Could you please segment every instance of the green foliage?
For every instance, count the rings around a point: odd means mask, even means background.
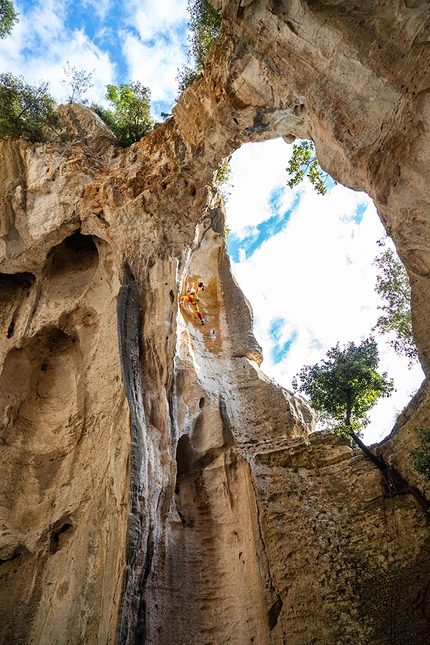
[[[78,70],[67,61],[66,66],[63,70],[66,78],[62,80],[62,84],[67,93],[67,101],[70,103],[76,102],[85,105],[89,102],[84,96],[93,86],[91,82],[94,71],[86,74],[85,70]]]
[[[430,429],[419,428],[418,436],[421,444],[410,452],[415,469],[428,481],[430,481]]]
[[[307,177],[318,194],[325,195],[327,192],[326,182],[330,176],[322,170],[316,156],[315,147],[313,142],[304,140],[297,144],[293,144],[293,154],[287,167],[287,171],[291,178],[286,184],[291,188],[298,185]]]
[[[150,115],[150,90],[138,82],[129,82],[128,84],[112,85],[107,86],[106,98],[111,104],[113,109],[107,109],[97,105],[93,105],[92,108],[105,122],[116,137],[120,146],[126,147],[139,140],[154,128],[154,122]]]
[[[178,84],[179,94],[180,94],[199,77],[203,76],[203,73],[204,72],[189,66],[185,65],[177,72],[176,80]]]
[[[188,0],[188,9],[190,16],[188,24],[189,31],[188,44],[188,59],[189,65],[184,66],[178,73],[177,80],[180,93],[197,78],[203,73],[208,51],[211,45],[219,35],[221,24],[221,13],[215,10],[208,0]]]
[[[411,293],[409,281],[405,268],[392,249],[388,249],[374,259],[374,263],[380,271],[376,283],[375,290],[386,303],[379,307],[383,313],[378,319],[374,329],[383,334],[394,333],[395,337],[387,342],[397,354],[407,356],[411,365],[418,359],[418,355],[412,332],[411,305]]]
[[[54,112],[57,103],[48,93],[48,83],[43,83],[36,88],[25,83],[22,77],[14,77],[11,73],[0,74],[0,140],[9,137],[25,137],[32,141],[43,141],[43,128],[48,125],[53,129],[57,122]]]
[[[231,160],[227,159],[220,165],[216,172],[214,180],[214,185],[218,187],[223,186],[227,184],[229,180],[231,175],[231,170],[230,161]]]
[[[0,39],[4,38],[11,33],[13,28],[14,24],[18,22],[18,18],[14,8],[13,3],[9,0],[0,0]]]
[[[349,436],[353,433],[368,424],[366,414],[376,403],[379,398],[388,396],[394,391],[393,381],[387,378],[387,373],[379,374],[377,370],[379,363],[378,349],[375,340],[371,337],[357,346],[352,341],[342,350],[338,344],[327,352],[327,358],[312,366],[304,366],[293,381],[294,389],[304,393],[309,397],[311,405],[319,415],[319,420],[324,427],[338,434]]]

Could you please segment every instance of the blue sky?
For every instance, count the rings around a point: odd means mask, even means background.
[[[297,206],[300,198],[300,193],[296,194],[293,202],[290,208],[284,210],[281,201],[287,190],[285,185],[275,187],[268,196],[267,200],[272,216],[253,227],[247,227],[241,236],[234,232],[231,232],[228,238],[228,247],[229,253],[234,262],[238,262],[250,257],[263,243],[275,235],[283,231],[288,224],[291,214]]]
[[[377,243],[385,234],[371,199],[365,194],[332,184],[326,197],[317,195],[307,180],[301,186],[291,189],[287,187],[285,169],[292,153],[292,146],[280,139],[260,144],[246,144],[232,155],[231,187],[227,187],[227,224],[231,231],[228,240],[233,272],[253,308],[255,336],[263,348],[262,370],[278,383],[291,390],[293,377],[305,365],[311,365],[321,360],[331,346],[352,341],[359,343],[370,335],[380,313],[377,306],[381,304],[374,290],[377,271],[372,261],[382,250]],[[397,413],[401,410],[422,382],[423,374],[419,365],[408,371],[408,361],[395,355],[384,339],[375,335],[378,342],[382,371],[386,371],[394,378],[397,391],[391,398],[382,400],[371,413],[371,423],[365,432],[365,440],[370,443],[380,440],[391,430]]]
[[[370,334],[378,316],[378,299],[374,291],[376,275],[373,259],[381,250],[376,243],[384,233],[372,202],[367,196],[330,183],[328,196],[317,196],[307,182],[293,190],[286,186],[286,169],[293,147],[280,139],[262,144],[246,144],[232,156],[231,194],[227,204],[227,224],[231,231],[228,243],[234,275],[253,306],[256,336],[264,351],[263,371],[289,390],[292,379],[303,365],[318,362],[335,343],[359,342]],[[21,75],[31,84],[49,80],[51,92],[59,102],[67,100],[62,82],[67,61],[79,70],[93,72],[94,87],[89,92],[89,102],[103,102],[107,84],[139,81],[150,88],[154,114],[169,112],[177,97],[177,71],[186,61],[187,0],[172,0],[157,3],[152,0],[130,0],[126,3],[109,0],[89,0],[77,2],[66,0],[22,0],[14,2],[21,19],[9,37],[0,41],[0,71]],[[418,366],[409,371],[406,361],[395,356],[383,339],[378,339],[382,368],[394,377],[397,391],[394,396],[381,402],[372,414],[372,423],[365,435],[367,442],[379,440],[390,431],[395,417],[421,383],[424,374]]]
[[[166,3],[155,3],[151,0],[131,0],[126,3],[110,0],[93,0],[70,2],[66,0],[28,1],[15,1],[20,21],[8,38],[0,42],[0,72],[10,72],[17,75],[24,75],[27,82],[35,84],[41,81],[49,81],[51,93],[60,101],[64,100],[65,92],[61,82],[67,61],[79,70],[94,71],[94,86],[88,95],[91,101],[100,102],[104,100],[105,86],[110,83],[116,84],[139,80],[151,89],[153,110],[157,116],[161,111],[169,113],[177,95],[177,85],[175,80],[178,70],[186,61],[185,49],[188,17],[186,0],[170,0]]]

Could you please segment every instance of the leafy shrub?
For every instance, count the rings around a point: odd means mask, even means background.
[[[150,90],[138,82],[129,82],[128,84],[112,85],[107,86],[106,98],[111,104],[114,109],[107,109],[98,105],[93,105],[92,108],[103,120],[115,135],[120,146],[126,147],[139,140],[153,129],[154,123],[150,115]]]
[[[9,137],[24,137],[32,141],[40,141],[44,139],[43,130],[48,124],[53,130],[57,121],[54,112],[57,103],[48,92],[48,83],[43,83],[36,87],[28,85],[22,77],[16,77],[8,73],[0,74],[0,140]]]

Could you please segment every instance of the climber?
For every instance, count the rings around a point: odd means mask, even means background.
[[[202,314],[199,309],[198,302],[199,304],[199,299],[197,295],[198,291],[204,291],[204,286],[203,282],[195,283],[191,289],[189,294],[187,294],[180,299],[181,304],[187,303],[191,305],[200,320],[202,325],[205,324],[203,319]]]

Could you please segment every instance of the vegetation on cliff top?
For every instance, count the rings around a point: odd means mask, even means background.
[[[27,85],[22,77],[16,77],[11,74],[0,74],[0,140],[9,137],[24,137],[32,141],[40,141],[44,139],[43,131],[46,126],[55,127],[57,120],[54,112],[57,105],[55,101],[48,91],[48,83],[42,83],[38,86]]]
[[[110,103],[113,109],[107,109],[99,105],[93,105],[92,108],[103,120],[115,135],[120,146],[126,147],[139,140],[154,128],[155,123],[150,114],[150,92],[148,88],[144,86],[139,82],[129,82],[128,84],[112,85],[107,86],[106,98]]]
[[[7,74],[0,74],[0,140],[9,137],[23,137],[33,142],[46,139],[46,127],[59,134],[59,118],[55,111],[57,107],[56,100],[48,93],[48,83],[44,82],[37,86],[28,85],[23,78]],[[90,108],[100,116],[115,135],[120,146],[126,147],[139,140],[153,129],[155,123],[150,114],[150,92],[140,82],[117,85],[108,85],[106,97],[112,105],[112,110],[95,104]],[[87,102],[83,96],[92,86],[91,81],[92,73],[87,73],[69,65],[64,69],[66,78],[62,83],[68,91],[68,103],[79,101],[83,104]]]
[[[183,66],[178,72],[177,79],[180,94],[187,87],[198,77],[203,74],[208,52],[211,45],[219,35],[221,26],[221,13],[215,10],[208,0],[188,0],[188,9],[190,16],[188,23],[189,32],[187,58],[188,56],[188,65]]]

